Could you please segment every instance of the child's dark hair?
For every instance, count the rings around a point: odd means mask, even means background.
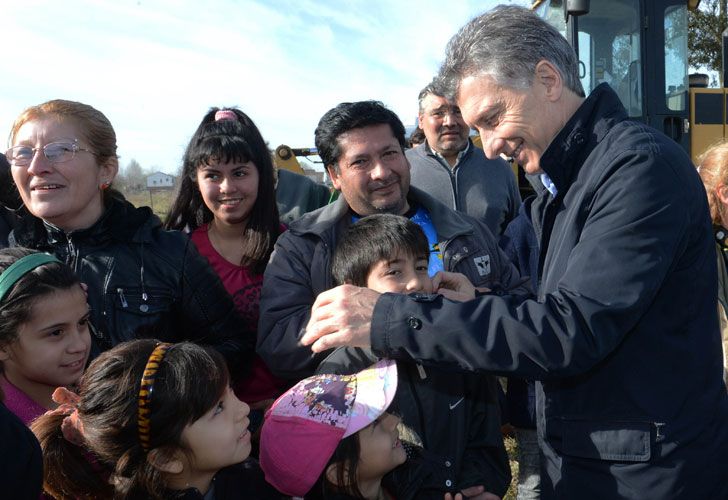
[[[38,299],[50,295],[59,290],[65,290],[79,285],[80,281],[71,268],[61,262],[50,262],[39,266],[23,275],[11,288],[0,303],[0,346],[6,346],[16,340],[20,326],[30,320],[33,305]],[[0,249],[0,274],[13,264],[22,258],[37,252],[23,247]]]
[[[38,418],[31,427],[42,445],[44,463],[44,489],[56,498],[162,498],[165,482],[164,473],[151,465],[140,442],[138,430],[138,399],[142,375],[152,352],[159,343],[151,338],[122,343],[103,353],[91,363],[81,379],[79,390],[78,416],[83,426],[84,449],[68,442],[60,431],[64,415],[47,414]],[[186,451],[181,441],[182,430],[207,412],[217,403],[230,382],[224,358],[215,351],[190,343],[179,343],[168,349],[156,373],[151,401],[149,449],[163,460],[172,459],[176,450]],[[110,474],[109,481],[91,464],[87,451],[92,453]]]
[[[252,267],[253,272],[260,274],[264,269],[280,231],[280,225],[275,192],[275,174],[272,156],[259,130],[251,119],[239,109],[213,107],[206,114],[191,139],[184,153],[180,186],[164,225],[169,229],[191,231],[213,219],[213,214],[204,203],[197,184],[197,171],[200,166],[234,161],[254,163],[259,177],[257,198],[249,217],[245,230],[244,257],[241,265]],[[216,113],[227,112],[227,118],[216,120]]]
[[[360,453],[359,434],[358,432],[341,440],[325,469],[322,478],[322,490],[325,498],[327,493],[331,492],[342,493],[357,498],[364,498],[358,486],[357,475],[357,471]],[[335,483],[329,480],[326,472],[331,466],[335,466]]]
[[[359,433],[357,432],[341,440],[325,467],[321,475],[303,499],[308,500],[324,500],[332,495],[345,495],[356,498],[364,498],[358,485],[357,472],[360,452]],[[329,471],[333,466],[333,480],[329,479]]]
[[[392,259],[399,252],[413,257],[427,259],[429,255],[429,244],[425,235],[419,226],[406,217],[390,214],[375,214],[363,218],[351,225],[336,246],[332,260],[331,270],[333,279],[336,284],[351,284],[357,286],[365,287],[367,283],[367,278],[373,266],[380,261]]]

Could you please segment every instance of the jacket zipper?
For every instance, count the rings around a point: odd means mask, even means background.
[[[72,237],[66,235],[67,243],[67,248],[70,259],[69,267],[72,268],[77,276],[81,275],[78,268],[81,261],[79,257],[80,253],[80,247],[75,247]],[[91,320],[89,322],[89,329],[94,336],[99,342],[107,344],[109,349],[111,345],[107,340],[103,332],[96,327]],[[107,315],[105,309],[102,313],[103,317]]]
[[[124,295],[124,291],[123,288],[117,288],[117,292],[121,301],[122,306],[123,308],[127,308],[128,307],[128,303]]]
[[[74,245],[73,241],[71,237],[67,236],[67,250],[71,260],[69,268],[70,267],[73,269],[75,274],[79,275],[78,263],[79,261],[78,256],[78,252]]]

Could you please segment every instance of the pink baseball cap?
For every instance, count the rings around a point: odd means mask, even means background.
[[[267,481],[282,493],[294,496],[302,496],[310,490],[324,470],[340,441],[364,428],[385,412],[395,395],[397,383],[397,373],[395,361],[384,359],[354,375],[321,374],[307,378],[299,382],[276,400],[266,414],[261,433],[259,462]]]

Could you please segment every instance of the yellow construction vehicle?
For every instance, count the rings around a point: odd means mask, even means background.
[[[684,147],[694,160],[711,144],[726,137],[726,89],[707,89],[707,76],[688,75],[688,10],[697,9],[700,0],[538,0],[531,8],[564,34],[578,53],[582,83],[587,94],[600,83],[608,82],[619,95],[630,116],[662,131]]]
[[[296,173],[303,174],[305,173],[298,160],[297,157],[305,157],[317,155],[317,150],[314,148],[292,148],[286,145],[279,145],[275,150],[273,155],[275,166],[280,169],[285,169]]]

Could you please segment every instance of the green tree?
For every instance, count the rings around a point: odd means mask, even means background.
[[[722,79],[721,67],[722,51],[722,33],[728,26],[728,20],[726,14],[726,4],[728,0],[702,0],[698,9],[689,12],[688,20],[689,26],[688,36],[689,58],[689,66],[694,67],[705,67],[720,74]]]

